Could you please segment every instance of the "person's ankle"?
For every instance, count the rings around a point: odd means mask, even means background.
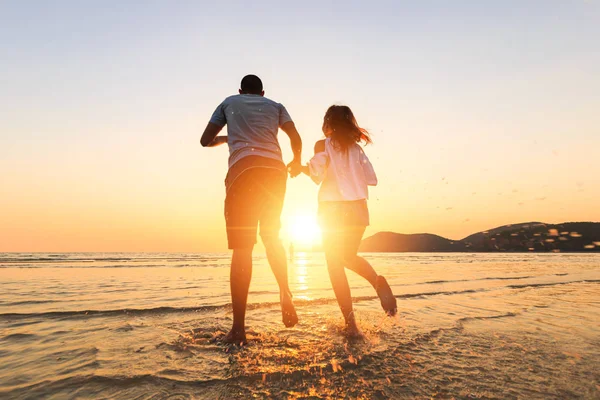
[[[356,335],[361,333],[361,332],[355,320],[354,319],[346,322],[344,331],[351,335]]]
[[[352,311],[346,316],[345,317],[345,325],[348,326],[356,326],[356,319],[353,311]]]

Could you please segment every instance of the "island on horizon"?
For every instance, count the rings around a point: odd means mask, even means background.
[[[600,222],[568,222],[557,224],[551,224],[540,222],[528,222],[516,224],[506,225],[485,231],[475,233],[459,240],[453,240],[437,235],[428,233],[412,234],[404,234],[392,232],[380,232],[364,239],[361,244],[360,251],[365,252],[600,252]]]

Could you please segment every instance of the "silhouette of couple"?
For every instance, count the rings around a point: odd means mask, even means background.
[[[324,138],[314,145],[314,155],[306,165],[302,165],[302,141],[293,121],[283,105],[264,97],[263,83],[256,75],[247,75],[242,79],[239,94],[228,97],[216,108],[200,140],[203,147],[212,147],[227,143],[229,148],[229,167],[226,179],[225,215],[228,246],[233,250],[230,273],[230,284],[233,313],[233,327],[222,341],[237,344],[246,344],[245,317],[247,300],[252,271],[252,252],[259,232],[266,250],[267,258],[279,286],[283,322],[287,328],[296,325],[298,320],[288,283],[286,254],[279,237],[280,219],[285,193],[288,171],[292,178],[304,173],[320,186],[318,216],[329,273],[335,295],[345,320],[348,337],[362,337],[354,316],[350,289],[345,272],[345,267],[365,278],[375,289],[385,312],[394,316],[397,311],[396,300],[385,278],[377,274],[369,263],[357,254],[364,231],[369,224],[369,214],[367,206],[368,186],[378,184],[374,169],[359,143],[371,143],[369,133],[359,126],[349,107],[333,105],[326,111],[323,123]],[[288,166],[284,164],[277,136],[279,128],[288,135],[294,156]],[[218,135],[227,124],[227,135]]]

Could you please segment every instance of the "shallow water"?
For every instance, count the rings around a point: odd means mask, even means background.
[[[419,398],[600,398],[600,254],[365,254],[379,274],[385,275],[398,299],[400,314],[398,318],[386,318],[369,283],[348,271],[360,326],[366,334],[366,341],[348,342],[342,334],[342,319],[329,282],[322,253],[299,254],[289,265],[290,281],[301,323],[288,330],[281,324],[277,287],[264,257],[256,257],[247,318],[250,343],[243,348],[222,346],[215,341],[231,324],[228,254],[164,254],[98,253],[44,254],[0,253],[0,398],[107,398],[138,399],[183,398]]]

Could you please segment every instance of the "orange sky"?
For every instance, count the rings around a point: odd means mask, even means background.
[[[117,14],[76,3],[49,20],[42,9],[30,10],[24,5],[0,5],[0,45],[14,62],[0,64],[0,76],[5,77],[0,97],[0,251],[222,251],[227,249],[222,208],[227,160],[227,148],[205,149],[198,144],[200,134],[217,103],[237,90],[241,76],[254,72],[263,78],[267,96],[285,104],[305,141],[305,160],[320,137],[323,112],[333,103],[350,105],[360,124],[372,132],[375,144],[366,148],[379,176],[380,185],[371,191],[370,206],[372,223],[366,234],[387,230],[405,233],[431,232],[455,239],[500,225],[529,221],[599,221],[600,178],[597,163],[600,146],[600,80],[596,79],[600,64],[600,6],[596,3],[566,4],[555,2],[533,14],[512,6],[496,4],[492,13],[475,5],[459,10],[395,4],[394,14],[384,7],[349,6],[345,12],[311,4],[302,9],[270,11],[274,25],[245,30],[242,16],[230,15],[227,7],[216,5],[209,10],[176,8],[154,5]],[[304,176],[290,181],[283,217],[282,236],[287,243],[292,221],[299,215],[315,217],[317,187]],[[291,10],[311,16],[279,26]],[[15,21],[27,14],[35,28],[25,31]],[[280,136],[286,160],[291,158],[287,136]],[[181,21],[176,27],[164,23],[164,14]],[[213,32],[223,32],[226,50]]]

